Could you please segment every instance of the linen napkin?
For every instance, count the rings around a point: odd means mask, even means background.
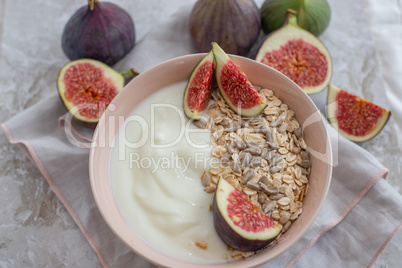
[[[402,58],[402,8],[388,8],[391,6],[397,6],[401,7],[401,0],[395,0],[380,1],[372,0],[366,0],[367,3],[366,14],[369,23],[374,46],[375,46],[379,65],[384,83],[384,90],[390,104],[395,122],[395,128],[397,133],[402,133],[402,92],[401,88],[402,80],[402,64],[398,61],[394,60]],[[397,135],[399,147],[402,151],[402,135]]]
[[[335,162],[332,181],[327,199],[313,224],[301,239],[291,249],[261,267],[340,267],[344,266],[353,267],[371,266],[389,242],[396,239],[401,240],[398,233],[401,228],[402,214],[402,197],[385,181],[388,171],[378,160],[360,146],[345,139],[329,126],[328,128],[333,147]],[[66,135],[63,118],[66,113],[56,92],[3,124],[2,127],[10,142],[17,145],[29,157],[42,173],[55,193],[64,205],[94,250],[105,267],[153,267],[153,265],[131,251],[112,233],[98,211],[91,192],[88,174],[88,148],[81,148],[71,142],[70,134],[83,141],[90,139],[92,132],[79,128],[76,132]],[[149,33],[136,47],[130,59],[140,65],[136,68],[143,71],[160,62],[173,57],[194,52],[189,38],[185,18],[179,14],[189,14],[189,5],[184,12],[180,11]],[[325,94],[319,94],[312,97],[321,111],[325,112]],[[162,39],[164,44],[157,50],[149,51],[151,47],[156,47]],[[402,252],[401,242],[398,246]]]
[[[267,268],[271,265],[280,267],[289,266],[302,267],[307,264],[313,267],[338,267],[345,263],[349,266],[369,266],[374,262],[385,246],[401,229],[402,211],[402,198],[384,179],[389,171],[364,149],[340,136],[333,128],[328,128],[337,164],[333,170],[333,177],[328,196],[317,218],[303,237],[289,250],[263,266]],[[71,143],[63,128],[63,121],[58,122],[66,113],[56,93],[1,125],[10,142],[19,146],[35,164],[42,173],[55,193],[64,205],[106,267],[124,267],[128,265],[139,267],[153,266],[129,250],[110,230],[99,213],[91,193],[88,171],[88,149],[78,147]]]

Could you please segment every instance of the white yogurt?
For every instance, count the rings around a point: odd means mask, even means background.
[[[110,177],[112,191],[121,214],[134,231],[148,243],[160,251],[179,259],[195,262],[224,262],[224,256],[230,256],[226,246],[219,238],[213,226],[213,219],[210,210],[213,195],[205,193],[199,177],[202,171],[207,169],[211,158],[210,131],[198,129],[191,125],[182,112],[182,97],[186,83],[182,82],[163,89],[152,95],[132,111],[131,117],[127,118],[116,139],[110,161],[111,172]],[[207,245],[206,251],[195,246],[195,241],[204,241]]]

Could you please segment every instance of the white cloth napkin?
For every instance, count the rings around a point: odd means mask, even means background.
[[[288,251],[262,267],[283,267],[287,266],[302,267],[359,267],[370,266],[374,263],[385,247],[392,239],[400,239],[399,231],[402,227],[402,197],[384,179],[389,171],[375,158],[360,146],[346,140],[330,127],[329,131],[333,145],[336,163],[328,196],[316,220],[304,236]],[[92,196],[88,175],[88,149],[76,147],[68,140],[59,120],[66,112],[56,92],[4,123],[2,127],[10,142],[19,146],[41,171],[55,193],[69,212],[105,267],[125,267],[130,266],[141,267],[154,266],[132,252],[114,236],[100,215]],[[141,72],[156,64],[173,57],[195,52],[189,37],[187,20],[192,4],[185,4],[139,40],[133,52],[123,61],[116,65],[117,69],[123,70],[127,67],[135,67]],[[348,49],[353,42],[360,42],[365,48],[360,51],[353,51],[371,63],[376,60],[370,57],[373,53],[370,40],[355,38],[354,40],[346,39],[342,42],[343,47],[335,42],[344,35],[342,29],[333,27],[331,32],[325,32],[322,38],[332,49],[336,66],[334,76],[335,81],[346,81],[341,79],[348,53],[341,53],[342,49]],[[325,92],[312,97],[319,108],[324,112]],[[350,2],[341,3],[332,1],[335,10],[342,11]],[[378,77],[371,75],[371,82],[378,83]],[[360,63],[348,63],[352,69]],[[359,9],[358,4],[354,4],[353,9]],[[87,131],[82,134],[90,135]]]
[[[368,266],[374,262],[384,247],[401,228],[402,212],[402,198],[384,179],[389,172],[375,158],[362,148],[338,135],[336,131],[329,127],[330,138],[333,144],[334,156],[338,156],[338,164],[334,168],[333,177],[328,196],[317,218],[302,239],[289,250],[267,264],[281,267],[293,265],[303,267],[308,264],[312,267],[338,267],[346,262],[349,267]],[[99,213],[92,196],[88,174],[88,149],[77,147],[70,143],[63,129],[59,124],[59,119],[66,113],[56,93],[1,125],[10,142],[18,145],[37,166],[98,255],[102,263],[107,267],[124,267],[128,265],[139,267],[152,266],[144,260],[130,251],[110,230]]]
[[[402,133],[402,65],[400,59],[402,59],[402,0],[389,0],[383,1],[369,0],[365,0],[367,4],[366,15],[370,28],[374,46],[375,46],[376,54],[384,83],[385,92],[390,105],[395,123],[395,127],[396,133]],[[402,151],[402,135],[397,135],[399,147]],[[392,7],[400,7],[398,8],[389,8]]]

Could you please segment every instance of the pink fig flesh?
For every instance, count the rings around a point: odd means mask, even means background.
[[[220,47],[217,43],[213,43],[213,51],[216,63],[216,79],[221,94],[230,108],[240,115],[251,117],[260,114],[267,105],[264,99],[260,96],[258,92],[248,79],[246,75]]]
[[[208,103],[210,99],[213,88],[214,70],[214,59],[212,51],[211,51],[199,62],[193,71],[187,84],[184,95],[183,104],[184,111],[187,117],[194,119],[200,119],[207,107]]]
[[[391,112],[377,105],[339,88],[338,88],[330,84],[327,99],[327,111],[329,120],[332,126],[340,132],[344,136],[350,140],[357,142],[366,141],[376,136],[383,128],[389,119]]]

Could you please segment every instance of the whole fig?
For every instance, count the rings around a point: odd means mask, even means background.
[[[82,7],[76,11],[66,24],[62,36],[62,48],[67,57],[71,60],[83,58],[89,58],[98,60],[111,66],[124,57],[135,45],[135,33],[134,22],[128,13],[117,5],[107,2],[98,2],[98,0],[88,0],[88,5]]]
[[[211,42],[217,42],[227,53],[246,56],[258,37],[261,27],[260,11],[253,0],[198,0],[193,7],[190,17],[190,32],[193,43],[199,52],[208,52],[211,48]]]
[[[267,34],[281,27],[285,21],[287,10],[292,9],[297,11],[297,24],[302,28],[310,32],[316,36],[319,36],[328,27],[331,15],[331,10],[327,0],[266,0],[261,7],[262,30]]]

